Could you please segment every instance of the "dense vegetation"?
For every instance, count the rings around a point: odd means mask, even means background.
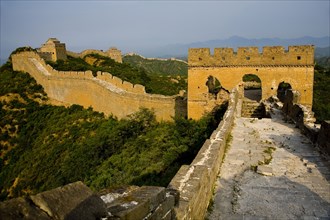
[[[140,68],[143,68],[146,72],[151,73],[159,74],[167,76],[168,75],[183,76],[187,76],[188,72],[188,67],[187,63],[175,60],[167,59],[168,60],[154,59],[147,59],[142,57],[138,55],[127,55],[123,57],[123,62]]]
[[[147,93],[159,94],[166,95],[174,95],[178,94],[180,90],[187,90],[186,77],[175,76],[165,76],[157,74],[153,72],[149,72],[138,66],[134,67],[127,63],[119,63],[115,61],[108,57],[102,56],[98,54],[89,54],[82,58],[76,58],[69,56],[67,61],[59,60],[56,62],[47,62],[55,69],[62,71],[82,71],[91,70],[95,76],[98,71],[109,72],[109,73],[131,83],[144,85]]]
[[[140,185],[147,184],[166,186],[182,164],[189,164],[202,145],[217,125],[223,114],[225,107],[220,107],[216,113],[206,116],[199,121],[177,118],[172,122],[156,122],[154,113],[144,108],[125,119],[118,120],[114,117],[105,117],[102,113],[94,112],[91,108],[85,109],[75,104],[70,107],[52,106],[47,104],[47,97],[42,88],[26,73],[13,71],[9,62],[0,68],[0,115],[1,119],[0,132],[0,184],[1,200],[46,190],[79,180],[84,182],[95,190],[121,185],[132,184]]]
[[[315,67],[314,75],[314,79],[313,100],[313,111],[317,120],[318,124],[319,123],[324,120],[330,120],[330,94],[329,96],[330,90],[330,67],[324,67],[320,65],[317,63]]]

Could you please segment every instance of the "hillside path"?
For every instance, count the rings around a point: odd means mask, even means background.
[[[246,118],[236,118],[232,130],[232,136],[215,188],[213,203],[209,208],[208,219],[215,220],[221,219],[225,220],[270,219],[303,219],[307,220],[318,219],[330,219],[330,161],[319,154],[310,141],[292,124],[284,122],[280,111],[275,111],[271,118],[258,119]]]

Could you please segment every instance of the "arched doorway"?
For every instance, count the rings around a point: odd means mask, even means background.
[[[243,76],[244,90],[244,97],[258,102],[262,99],[262,84],[260,79],[257,75],[253,74],[246,74]]]
[[[287,90],[292,89],[291,85],[289,83],[282,81],[279,85],[277,91],[277,96],[281,102],[284,102],[286,93]]]

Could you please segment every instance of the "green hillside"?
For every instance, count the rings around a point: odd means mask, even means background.
[[[103,56],[96,54],[89,54],[82,58],[76,58],[69,56],[67,61],[60,60],[56,62],[48,62],[54,69],[62,71],[84,71],[89,70],[93,71],[93,74],[96,75],[97,71],[109,72],[109,73],[131,83],[144,85],[147,93],[156,94],[168,95],[169,96],[178,94],[180,90],[187,90],[186,76],[165,76],[146,71],[146,70],[140,67],[134,66],[127,63],[118,63],[108,57]]]
[[[180,61],[176,60],[166,59],[168,60],[154,59],[147,59],[135,54],[133,55],[125,55],[123,58],[123,62],[131,65],[136,67],[143,68],[146,72],[154,74],[158,74],[168,76],[187,76],[188,72],[188,64],[185,62]]]
[[[0,200],[39,192],[57,187],[72,182],[80,180],[95,190],[129,184],[142,185],[157,185],[166,186],[182,164],[189,164],[205,141],[216,127],[224,112],[225,108],[220,108],[216,114],[209,115],[198,121],[181,118],[176,118],[174,122],[156,122],[154,113],[146,109],[142,109],[138,112],[124,119],[119,120],[112,116],[106,117],[101,113],[75,105],[68,107],[48,105],[47,96],[40,85],[26,73],[13,71],[10,61],[0,68],[0,187]]]
[[[325,67],[320,64],[316,64],[314,74],[314,78],[313,99],[313,109],[312,109],[314,113],[318,123],[319,123],[324,120],[330,120],[330,71],[330,67],[327,66]]]

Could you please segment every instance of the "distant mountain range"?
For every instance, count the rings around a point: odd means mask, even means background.
[[[162,57],[176,57],[180,56],[182,57],[187,56],[188,48],[209,48],[228,47],[237,49],[237,47],[258,46],[261,51],[263,46],[282,46],[287,47],[290,45],[313,45],[317,48],[327,48],[317,51],[326,56],[330,56],[330,50],[329,52],[330,42],[330,36],[322,37],[309,37],[309,36],[298,38],[288,39],[274,38],[270,38],[250,39],[237,36],[234,36],[227,39],[221,40],[212,40],[200,42],[195,42],[187,44],[175,44],[169,45],[162,47],[156,48],[145,53],[144,55],[148,57],[150,56],[155,57],[155,56]]]

